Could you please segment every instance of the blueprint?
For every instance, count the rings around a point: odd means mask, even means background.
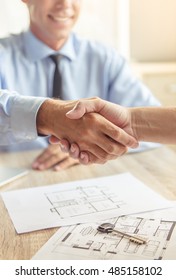
[[[170,207],[171,203],[157,194],[129,173],[125,173],[125,174],[71,182],[21,190],[6,192],[2,193],[2,197],[14,225],[18,233],[28,232],[52,227],[65,226],[88,222],[96,222],[100,220],[130,214],[160,209]]]
[[[148,239],[147,243],[143,245],[138,245],[129,241],[128,239],[113,233],[102,233],[97,231],[98,224],[95,223],[78,225],[60,228],[56,233],[38,252],[32,259],[108,259],[114,260],[119,259],[142,259],[153,260],[176,259],[176,208],[173,209],[165,210],[155,213],[148,213],[144,215],[124,216],[116,218],[110,220],[110,222],[115,224],[115,227],[128,234],[139,235]]]

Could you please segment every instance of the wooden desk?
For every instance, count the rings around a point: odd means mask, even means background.
[[[18,189],[33,187],[50,184],[59,183],[75,180],[85,179],[95,177],[108,176],[126,172],[130,172],[154,190],[168,199],[176,200],[176,147],[169,147],[163,146],[163,147],[140,153],[132,154],[128,154],[116,160],[108,162],[104,165],[78,166],[73,167],[65,171],[57,172],[51,170],[47,171],[33,171],[32,169],[28,175],[4,186],[0,191],[8,191]],[[0,259],[30,259],[45,242],[55,233],[57,229],[48,229],[30,233],[18,235],[15,230],[2,200],[0,197],[0,211],[1,215],[0,222]],[[30,168],[31,163],[39,151],[35,152],[15,153],[8,154],[2,153],[0,155],[0,166],[25,167]]]

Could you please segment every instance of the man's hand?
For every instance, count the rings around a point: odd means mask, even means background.
[[[98,98],[91,98],[93,99],[81,100],[79,101],[72,110],[71,110],[66,114],[68,118],[73,119],[77,119],[81,118],[85,114],[93,112],[97,112],[103,116],[108,120],[113,123],[117,126],[122,129],[124,133],[119,133],[117,141],[122,144],[128,146],[132,148],[136,148],[137,146],[137,140],[135,145],[131,145],[130,140],[128,144],[128,138],[129,140],[131,136],[135,137],[134,132],[131,126],[131,118],[130,111],[126,108],[106,101]],[[71,144],[66,140],[68,139],[62,139],[61,142],[62,150],[66,152],[69,152],[71,156],[75,158],[79,158],[80,162],[86,164],[89,162],[88,154],[81,150],[77,143]],[[51,138],[51,142],[54,141],[54,138]]]
[[[135,136],[131,126],[131,118],[130,111],[126,108],[122,106],[109,102],[99,98],[95,97],[96,98],[85,99],[79,100],[72,110],[68,111],[66,114],[67,117],[71,119],[78,119],[82,117],[87,113],[91,113],[94,112],[98,113],[115,125],[123,130],[129,134],[124,133],[120,134],[119,135],[118,139],[121,144],[125,144],[125,142],[128,146],[128,140],[131,139],[131,136]],[[129,140],[129,144],[131,144],[130,142]]]
[[[69,102],[64,101],[48,100],[42,104],[37,117],[37,125],[39,134],[49,134],[59,139],[67,139],[70,144],[75,143],[79,145],[81,151],[85,151],[89,157],[89,163],[104,163],[108,160],[113,159],[127,152],[127,147],[137,147],[137,141],[115,125],[110,121],[104,118],[101,114],[91,113],[85,115],[78,119],[73,119],[66,117],[66,113],[72,109],[79,102],[75,101]],[[91,103],[91,105],[94,99],[90,99]],[[119,137],[121,140],[120,144],[118,141]],[[89,99],[85,100],[86,103]]]
[[[68,168],[79,163],[79,161],[78,160],[71,157],[67,154],[62,152],[60,148],[60,145],[56,144],[57,145],[49,145],[34,161],[32,165],[32,168],[38,170],[44,170],[48,169],[53,168],[53,170],[58,171]]]

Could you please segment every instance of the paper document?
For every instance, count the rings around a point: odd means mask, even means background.
[[[36,254],[32,259],[55,259],[62,260],[79,259],[77,260],[86,259],[128,260],[143,259],[151,260],[176,259],[176,208],[172,209],[162,210],[156,212],[151,212],[144,215],[143,214],[131,216],[126,216],[115,218],[109,222],[114,223],[116,228],[120,229],[120,230],[129,234],[139,235],[148,239],[147,243],[143,245],[138,245],[129,241],[128,239],[116,234],[111,233],[107,234],[98,232],[97,229],[98,224],[83,224],[60,228],[40,250]]]
[[[1,194],[17,232],[20,233],[60,226],[64,226],[88,222],[96,222],[103,219],[107,219],[123,215],[148,211],[171,207],[171,203],[154,192],[133,176],[126,172],[125,174],[71,182],[61,184],[57,184],[48,186],[15,191],[7,192]]]
[[[16,168],[4,167],[0,167],[0,187],[3,186],[8,183],[12,182],[12,181],[17,179],[27,174],[29,171],[25,169],[21,168]]]

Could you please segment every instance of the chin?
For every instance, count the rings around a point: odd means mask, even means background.
[[[70,33],[68,32],[59,32],[59,34],[57,34],[56,33],[55,38],[57,41],[62,40],[67,40],[68,36],[69,38]]]

